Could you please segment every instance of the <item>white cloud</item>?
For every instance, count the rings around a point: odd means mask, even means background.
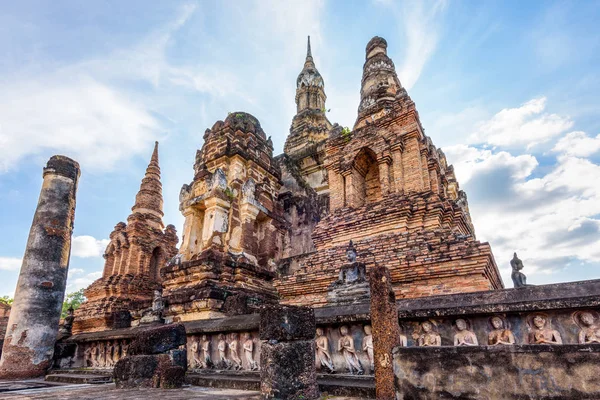
[[[516,157],[505,151],[495,153],[488,149],[480,149],[465,145],[455,145],[442,148],[447,157],[448,162],[454,165],[455,171],[458,181],[462,184],[468,183],[474,175],[488,173],[494,170],[501,169],[507,169],[510,176],[516,180],[520,180],[529,176],[538,165],[537,159],[532,155],[520,155]]]
[[[544,113],[547,100],[544,96],[529,101],[516,108],[509,108],[501,110],[489,120],[480,123],[477,129],[470,137],[470,143],[486,143],[493,146],[509,147],[518,146],[526,146],[530,148],[537,144],[545,142],[563,133],[573,126],[573,121],[568,117],[548,113]]]
[[[19,270],[21,266],[22,262],[22,258],[8,257],[0,257],[0,270],[13,271]]]
[[[68,273],[69,277],[77,275],[79,275],[85,272],[83,269],[79,268],[69,268],[69,272]]]
[[[101,257],[108,245],[109,241],[108,239],[95,239],[94,237],[86,235],[81,236],[74,236],[72,240],[72,245],[71,252],[72,256],[77,257],[85,258],[96,257]]]
[[[398,70],[400,80],[405,88],[410,90],[418,80],[424,67],[435,51],[439,37],[440,24],[440,17],[444,15],[447,3],[445,0],[439,0],[432,4],[421,2],[405,2],[404,7],[400,12],[401,23],[406,39],[406,50],[405,54],[402,58],[403,61]]]
[[[27,155],[40,153],[46,150],[65,154],[78,160],[84,168],[97,169],[110,169],[122,160],[147,149],[146,143],[160,134],[159,124],[149,112],[139,105],[128,100],[111,88],[92,79],[83,77],[65,82],[32,81],[25,83],[7,84],[0,88],[0,170],[6,170]]]
[[[600,179],[600,165],[586,158],[600,150],[600,135],[594,139],[583,132],[564,133],[573,125],[573,121],[565,116],[545,113],[546,99],[542,97],[528,102],[518,107],[501,110],[490,119],[478,124],[479,128],[473,136],[478,146],[466,145],[451,145],[443,148],[449,163],[454,165],[458,181],[469,196],[469,204],[478,239],[490,242],[506,285],[511,286],[509,262],[515,250],[523,260],[530,283],[547,283],[562,279],[569,279],[569,271],[600,263]],[[498,149],[525,144],[531,149],[535,143],[551,140],[562,134],[551,150],[559,154],[554,163],[547,165],[548,158],[541,158],[545,164],[540,166],[534,153],[514,154],[515,147],[510,151]]]
[[[516,156],[504,151],[496,152],[459,145],[444,149],[450,163],[454,163],[458,180],[469,196],[469,204],[478,239],[490,242],[506,284],[510,287],[510,274],[509,261],[515,250],[524,261],[530,283],[540,283],[552,281],[552,275],[574,267],[570,261],[575,260],[585,263],[600,263],[600,221],[597,217],[600,213],[600,166],[586,159],[569,156],[560,156],[556,165],[540,177],[531,178],[538,164],[535,156],[528,154]]]
[[[102,271],[94,271],[96,272],[89,273],[82,277],[77,278],[72,280],[70,278],[67,284],[67,292],[73,292],[78,290],[82,288],[87,288],[89,285],[102,276]]]
[[[581,157],[587,157],[599,151],[600,149],[600,134],[593,138],[588,136],[585,132],[580,131],[576,131],[567,134],[556,143],[552,151],[566,154],[567,155]]]

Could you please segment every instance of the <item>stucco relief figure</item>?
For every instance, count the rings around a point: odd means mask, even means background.
[[[96,343],[93,343],[90,347],[90,365],[93,369],[98,367],[98,347]]]
[[[475,334],[471,331],[467,329],[467,322],[463,319],[456,319],[455,324],[457,331],[454,337],[454,346],[478,346],[478,341]]]
[[[123,358],[127,356],[127,355],[129,344],[127,341],[128,340],[122,340],[121,345],[121,358]]]
[[[511,277],[515,288],[518,288],[527,286],[526,282],[526,278],[525,274],[521,272],[524,266],[521,260],[517,257],[517,253],[515,251],[513,258],[510,262],[512,269]]]
[[[236,333],[232,333],[234,334],[231,334],[231,341],[228,346],[229,347],[231,360],[233,361],[233,368],[237,370],[242,369],[242,362],[238,352],[239,346],[238,336]]]
[[[211,359],[210,350],[210,341],[207,336],[208,335],[202,335],[201,342],[202,359],[203,363],[203,368],[212,368],[213,364]]]
[[[362,342],[362,349],[367,353],[370,364],[370,370],[374,372],[374,355],[373,346],[372,327],[369,325],[365,325],[363,329],[364,329],[365,335]]]
[[[401,325],[400,328],[399,326],[400,330],[399,345],[402,347],[407,347],[407,336],[402,333],[403,331],[404,333],[404,329]]]
[[[356,374],[361,375],[364,373],[357,356],[354,344],[354,339],[349,333],[348,327],[344,325],[340,327],[339,331],[341,335],[340,339],[338,341],[338,351],[342,353],[346,362],[350,374],[354,374],[356,371]]]
[[[590,312],[584,311],[575,316],[575,319],[581,329],[578,336],[578,343],[583,344],[600,343],[600,329],[596,323],[595,325],[595,319],[594,315]]]
[[[120,345],[119,341],[115,340],[113,346],[113,350],[112,361],[113,367],[120,359]]]
[[[154,290],[152,306],[152,310],[153,314],[157,315],[161,315],[164,310],[164,301],[162,296],[162,292],[159,290]]]
[[[199,345],[197,336],[192,336],[191,340],[190,351],[191,351],[190,368],[203,368],[203,364],[201,360],[201,356],[199,354]]]
[[[317,367],[319,370],[322,366],[327,369],[328,373],[334,373],[335,371],[330,353],[329,352],[329,339],[325,336],[322,328],[318,327],[316,330],[315,348],[316,354]]]
[[[98,367],[103,369],[106,365],[106,357],[105,359],[106,353],[106,344],[105,342],[101,342],[99,343],[98,354]]]
[[[421,333],[417,335],[417,340],[418,346],[424,347],[429,346],[441,346],[441,337],[436,331],[435,333],[433,324],[429,321],[424,321],[420,326]]]
[[[227,360],[226,354],[227,344],[225,340],[225,335],[221,333],[218,336],[219,341],[218,342],[217,347],[219,355],[219,368],[224,368],[228,369],[231,368],[232,363],[228,358]]]
[[[112,360],[114,350],[112,341],[108,341],[106,344],[105,351],[106,351],[105,358],[105,365],[108,369],[109,368],[113,366],[113,358]]]
[[[497,316],[493,316],[490,320],[490,323],[493,329],[488,336],[488,345],[512,345],[516,342],[513,334],[509,329],[505,328],[503,319]]]
[[[529,344],[562,344],[562,339],[560,333],[552,328],[547,326],[547,319],[544,315],[538,314],[532,318],[533,331],[529,335]]]
[[[252,339],[249,333],[244,333],[243,338],[244,342],[243,343],[243,348],[248,367],[249,370],[253,371],[258,370],[258,366],[256,362],[253,357],[253,350],[254,344]]]
[[[92,367],[92,356],[91,354],[93,345],[87,345],[84,352],[84,367]]]

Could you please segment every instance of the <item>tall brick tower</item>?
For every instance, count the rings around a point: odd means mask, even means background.
[[[223,121],[218,121],[205,132],[203,146],[197,153],[194,168],[195,175],[191,183],[183,185],[180,194],[180,208],[185,218],[180,254],[176,262],[171,263],[161,271],[166,303],[165,318],[184,321],[221,317],[228,314],[247,312],[247,307],[274,300],[277,296],[271,280],[275,277],[275,261],[278,250],[278,237],[283,221],[281,208],[277,202],[277,197],[281,184],[281,171],[272,156],[273,146],[255,116],[242,112],[233,112]]]
[[[141,318],[140,312],[152,305],[154,290],[161,290],[159,269],[170,259],[176,255],[178,239],[174,225],[169,225],[165,228],[163,222],[163,202],[158,153],[158,142],[156,142],[152,156],[136,197],[132,212],[127,219],[127,223],[119,222],[110,235],[110,242],[104,254],[105,262],[103,276],[85,290],[86,301],[76,312],[73,333],[98,331],[129,326],[132,320]]]
[[[327,171],[330,213],[317,224],[311,235],[316,251],[293,257],[294,270],[275,283],[283,301],[287,303],[320,306],[327,304],[326,294],[344,262],[344,254],[349,241],[353,240],[358,252],[358,260],[369,268],[377,264],[385,266],[391,271],[392,284],[398,298],[495,289],[503,285],[489,245],[476,240],[464,192],[460,191],[452,166],[447,165],[443,152],[435,147],[422,128],[415,105],[398,79],[393,62],[387,55],[387,43],[383,38],[375,37],[368,43],[361,85],[361,98],[354,130],[346,134],[334,128],[325,144],[324,167]]]
[[[297,113],[293,118],[290,130],[290,134],[287,138],[284,147],[284,151],[287,155],[299,157],[305,149],[326,139],[332,126],[326,116],[325,102],[327,98],[324,89],[324,81],[314,63],[311,50],[310,37],[308,37],[307,52],[306,58],[304,66],[297,79],[296,84],[296,93],[295,100],[297,108]]]
[[[288,228],[283,239],[284,243],[281,256],[286,258],[307,252],[315,251],[311,235],[317,222],[329,212],[329,188],[327,172],[324,166],[326,143],[333,129],[341,129],[337,124],[333,127],[326,115],[324,80],[314,64],[309,36],[308,40],[306,60],[296,82],[296,99],[297,113],[293,118],[289,134],[286,140],[283,154],[277,157],[281,168],[284,185],[280,197],[284,206]]]

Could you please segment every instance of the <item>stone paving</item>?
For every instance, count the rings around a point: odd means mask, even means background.
[[[54,399],[69,400],[73,399],[82,400],[161,400],[208,399],[217,400],[240,399],[249,400],[260,399],[260,393],[256,391],[251,391],[190,386],[179,389],[116,389],[114,384],[85,384],[81,385],[65,385],[5,392],[0,393],[0,399],[13,400],[41,400]],[[334,400],[360,400],[355,397],[346,397],[324,396],[321,399]],[[35,387],[35,381],[28,381],[24,386]],[[16,388],[16,382],[10,382]]]
[[[46,399],[63,399],[68,400],[72,399],[85,400],[135,400],[139,399],[148,400],[163,400],[167,398],[171,400],[198,399],[211,399],[215,400],[236,399],[260,399],[259,392],[225,389],[220,389],[197,387],[187,387],[180,389],[169,390],[161,389],[116,389],[114,384],[102,384],[98,385],[70,385],[38,389],[22,390],[1,393],[0,398],[9,400],[26,400],[33,399],[37,400]]]

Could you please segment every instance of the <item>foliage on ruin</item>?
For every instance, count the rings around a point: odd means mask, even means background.
[[[75,310],[85,301],[84,290],[83,288],[78,291],[67,294],[63,303],[62,308],[61,318],[67,317],[67,310],[71,307]]]

